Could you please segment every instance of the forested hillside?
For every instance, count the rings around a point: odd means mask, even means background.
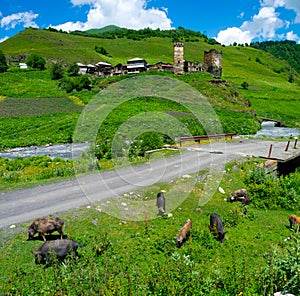
[[[291,66],[293,68],[299,73],[300,73],[300,46],[298,43],[297,45],[295,41],[284,40],[286,41],[274,41],[256,42],[251,44],[251,47],[263,50],[273,55],[277,58],[288,62]]]

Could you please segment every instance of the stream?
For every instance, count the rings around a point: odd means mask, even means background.
[[[16,148],[6,150],[0,152],[0,157],[4,158],[13,159],[20,157],[28,157],[42,155],[46,155],[52,158],[58,158],[69,159],[76,158],[80,156],[81,152],[87,151],[89,147],[89,143],[79,143],[77,144],[63,144],[40,146],[35,146]],[[275,122],[270,121],[266,121],[261,124],[261,129],[254,136],[254,138],[265,138],[298,137],[300,134],[300,130],[295,128],[277,127],[275,126]]]
[[[264,138],[262,137],[269,138],[279,138],[284,137],[288,138],[293,137],[298,137],[300,134],[300,130],[296,128],[278,127],[275,126],[275,122],[269,121],[263,121],[261,125],[261,130],[258,131],[254,136],[254,138]]]

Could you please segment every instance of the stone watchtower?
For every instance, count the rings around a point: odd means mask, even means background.
[[[206,71],[210,73],[211,73],[214,78],[221,78],[222,74],[222,51],[218,51],[214,49],[209,50],[211,51],[205,51],[204,54],[204,66]]]
[[[183,42],[174,42],[174,74],[183,74],[184,72],[184,46]]]

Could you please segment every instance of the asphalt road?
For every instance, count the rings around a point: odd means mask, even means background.
[[[174,156],[160,160],[155,160],[145,164],[134,167],[124,168],[113,171],[101,173],[96,173],[86,176],[26,189],[9,191],[0,193],[0,228],[11,225],[32,220],[35,218],[57,213],[91,204],[96,201],[100,201],[110,197],[116,196],[145,187],[149,186],[156,183],[167,182],[191,173],[206,169],[216,169],[221,170],[225,163],[234,159],[247,156],[261,156],[266,157],[269,152],[270,145],[273,144],[272,151],[273,157],[278,157],[287,156],[289,152],[283,152],[287,143],[255,140],[249,140],[235,140],[231,142],[225,143],[218,142],[210,145],[209,144],[186,147],[180,155]]]

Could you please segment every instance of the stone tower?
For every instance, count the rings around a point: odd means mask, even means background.
[[[211,73],[214,78],[221,78],[222,74],[222,51],[218,51],[214,49],[209,50],[211,51],[205,51],[204,54],[204,66],[206,71]]]
[[[174,74],[183,74],[184,72],[184,46],[183,42],[174,42]]]

